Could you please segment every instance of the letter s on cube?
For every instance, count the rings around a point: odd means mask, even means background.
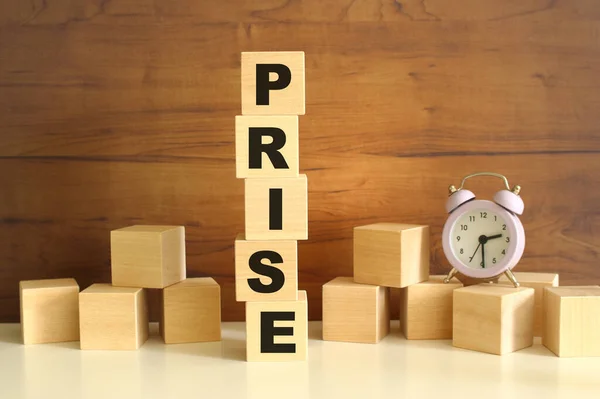
[[[252,240],[246,240],[245,234],[238,234],[235,243],[235,264],[236,298],[237,302],[256,301],[296,301],[298,296],[297,259],[297,241],[293,240],[268,241]]]

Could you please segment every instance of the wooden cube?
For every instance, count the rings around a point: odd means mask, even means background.
[[[543,333],[544,319],[544,290],[548,287],[557,287],[559,284],[559,275],[552,273],[519,272],[518,272],[513,272],[520,285],[524,287],[535,288],[535,304],[534,333],[534,337],[541,337]],[[498,282],[502,284],[512,284],[504,274],[499,278]]]
[[[185,247],[185,232],[183,226],[159,226],[137,225],[111,231],[111,250],[112,282],[113,286],[151,288],[162,288],[183,280],[186,276]]]
[[[307,359],[308,336],[308,312],[306,291],[298,291],[298,301],[272,301],[246,302],[247,361],[291,361]]]
[[[516,351],[531,346],[533,342],[534,298],[535,292],[533,288],[523,287],[517,288],[494,284],[480,284],[454,290],[453,307],[453,345],[456,347],[500,355]]]
[[[429,240],[429,226],[389,223],[379,223],[354,228],[354,280],[360,283],[400,288],[426,281],[429,276],[429,253],[430,249]]]
[[[323,297],[323,340],[330,341],[365,343],[377,343],[389,333],[390,327],[389,296],[389,289],[385,287],[355,283],[351,277],[338,277],[323,285],[322,293]]]
[[[80,330],[81,350],[136,350],[147,340],[149,323],[145,289],[139,288],[117,287],[108,284],[93,284],[79,294]]]
[[[23,344],[32,344],[62,342],[75,341],[79,340],[79,287],[75,279],[66,279],[34,280],[20,282],[20,311]]]
[[[220,285],[212,278],[189,278],[164,289],[162,297],[162,312],[160,326],[160,332],[166,344],[219,341],[221,340],[221,304]]]
[[[236,178],[242,178],[299,177],[299,139],[298,116],[236,116],[235,126],[236,142]]]
[[[297,300],[298,286],[297,241],[293,240],[269,241],[255,241],[245,240],[245,234],[239,234],[235,242],[235,266],[236,300],[240,302],[253,301],[290,300]]]
[[[600,286],[581,286],[579,287],[566,287],[546,288],[544,297],[546,316],[542,343],[559,357],[569,357],[600,356]]]
[[[423,340],[436,339],[451,339],[453,327],[452,321],[453,311],[453,293],[455,289],[462,288],[463,284],[458,279],[453,279],[447,284],[443,283],[446,276],[437,275],[429,277],[427,281],[406,287],[401,289],[400,322],[403,333],[407,339]]]
[[[307,178],[305,174],[295,178],[285,178],[245,179],[245,235],[247,240],[306,240],[308,236]]]
[[[241,52],[241,92],[242,114],[247,115],[305,115],[305,57],[304,52],[297,51],[293,52]]]

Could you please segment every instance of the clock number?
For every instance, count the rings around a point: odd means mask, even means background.
[[[506,224],[503,224],[502,226],[502,230],[506,230]]]
[[[510,241],[510,237],[506,237],[506,242],[509,243]]]
[[[486,217],[487,219],[487,212],[480,212],[480,217],[485,219]]]
[[[460,241],[461,237],[459,236],[457,236],[457,241]]]
[[[464,254],[464,250],[462,247],[460,250],[460,254]]]
[[[494,217],[494,221],[497,221],[497,217],[496,214]]]
[[[470,222],[474,222],[475,220],[475,216],[469,216],[469,220]]]
[[[468,230],[468,226],[466,225],[461,225],[461,231],[466,231]]]
[[[505,255],[506,254],[506,250],[502,250],[502,254]]]
[[[496,264],[497,263],[497,259],[495,258],[493,258],[492,261],[493,264]]]

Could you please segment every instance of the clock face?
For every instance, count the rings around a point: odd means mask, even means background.
[[[452,229],[450,240],[452,250],[456,258],[465,266],[472,269],[490,269],[496,267],[507,254],[512,244],[509,229],[507,225],[508,221],[503,218],[500,214],[488,209],[479,209],[475,208],[461,215],[456,221]]]

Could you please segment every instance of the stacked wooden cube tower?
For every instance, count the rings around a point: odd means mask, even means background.
[[[353,277],[337,277],[323,286],[323,340],[376,344],[390,332],[390,288],[400,288],[400,328],[407,339],[451,339],[456,347],[497,354],[509,353],[532,345],[534,336],[542,336],[542,342],[558,356],[600,356],[600,287],[558,287],[558,275],[549,273],[514,273],[522,286],[516,289],[501,277],[498,284],[481,284],[465,287],[456,278],[446,284],[443,276],[429,276],[430,231],[428,226],[396,223],[378,223],[354,228]],[[303,52],[246,52],[241,55],[242,115],[236,117],[236,176],[245,183],[245,232],[235,239],[236,300],[246,304],[247,361],[306,360],[308,343],[308,312],[306,291],[298,291],[298,240],[308,239],[307,176],[299,174],[299,115],[305,114],[305,60]],[[81,292],[74,279],[22,281],[20,285],[22,331],[24,344],[81,340],[81,349],[137,350],[148,338],[147,289],[161,289],[161,308],[160,333],[166,343],[206,342],[221,340],[220,286],[211,278],[186,278],[185,233],[183,226],[131,226],[111,232],[112,284],[94,284]]]
[[[112,284],[94,284],[81,292],[74,279],[42,280],[21,282],[21,313],[24,344],[80,340],[80,349],[101,350],[136,350],[147,340],[149,327],[147,300],[147,289],[161,289],[161,313],[160,330],[165,343],[177,343],[215,341],[221,339],[220,286],[211,278],[186,278],[185,233],[183,226],[142,226],[138,225],[111,231],[111,260]]]
[[[335,341],[367,343],[377,343],[388,334],[390,325],[389,304],[389,288],[400,288],[400,323],[403,334],[408,339],[422,340],[427,339],[452,339],[456,332],[454,320],[455,312],[454,302],[456,293],[463,289],[463,284],[456,278],[445,284],[443,275],[429,275],[430,230],[428,226],[396,223],[378,223],[354,228],[353,241],[353,277],[339,277],[323,285],[323,340]]]
[[[246,304],[247,361],[274,361],[305,360],[307,356],[307,327],[308,313],[306,291],[298,291],[298,240],[308,239],[307,178],[299,173],[299,139],[298,116],[305,114],[304,52],[244,52],[241,56],[242,115],[236,117],[236,178],[245,179],[245,233],[237,236],[235,243],[236,300]]]
[[[390,325],[389,308],[389,288],[400,288],[400,320],[401,330],[407,339],[452,339],[455,347],[496,354],[504,354],[531,346],[534,336],[544,336],[544,344],[557,354],[563,356],[591,355],[599,351],[600,328],[587,320],[595,320],[599,309],[600,288],[552,288],[558,286],[558,275],[550,273],[515,273],[522,286],[516,289],[505,278],[500,278],[499,284],[481,284],[465,287],[456,278],[445,284],[445,276],[429,276],[429,226],[386,223],[379,223],[354,228],[354,277],[337,277],[323,286],[323,340],[365,343],[377,343],[388,334]],[[574,336],[584,330],[588,331],[583,343],[573,344]],[[565,315],[568,306],[577,310],[577,323]]]
[[[449,287],[434,283],[428,284],[429,276],[429,226],[392,223],[378,223],[354,228],[354,277],[339,277],[323,285],[323,339],[329,341],[377,343],[389,333],[390,327],[389,300],[389,287],[402,288],[403,304],[408,310],[402,313],[407,317],[403,324],[407,337],[419,338],[422,333],[421,320],[431,324],[426,335],[431,331],[447,330],[447,316],[438,315],[435,308],[439,304],[444,307],[447,302]],[[423,292],[427,292],[434,303],[420,301]],[[425,283],[416,289],[418,283]]]

